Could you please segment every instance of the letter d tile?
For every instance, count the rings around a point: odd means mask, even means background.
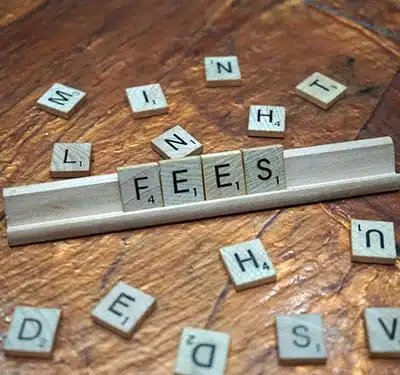
[[[182,375],[224,375],[229,350],[230,340],[230,334],[201,329],[187,327],[183,329],[176,362],[175,374]]]
[[[55,308],[38,308],[17,306],[15,310],[10,328],[4,346],[5,351],[7,355],[23,356],[51,358],[57,330],[61,316],[61,309]]]

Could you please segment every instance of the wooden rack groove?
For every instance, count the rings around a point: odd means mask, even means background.
[[[287,189],[278,191],[249,195],[123,213],[118,186],[117,174],[111,174],[51,182],[3,189],[7,226],[8,244],[12,246],[58,239],[144,227],[267,209],[383,192],[395,191],[400,189],[400,174],[396,174],[393,141],[388,137],[285,150],[284,154],[287,180]]]

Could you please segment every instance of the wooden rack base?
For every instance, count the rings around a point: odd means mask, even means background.
[[[388,137],[356,141],[288,150],[284,152],[287,181],[287,189],[278,191],[165,207],[132,212],[123,212],[118,187],[117,174],[96,176],[9,188],[3,190],[6,216],[8,241],[10,246],[137,228],[219,216],[315,202],[383,192],[395,191],[400,189],[400,175],[395,172],[394,148],[393,141]]]

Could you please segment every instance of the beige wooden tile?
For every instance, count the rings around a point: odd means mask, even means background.
[[[48,91],[39,98],[36,104],[38,108],[40,108],[50,113],[67,119],[70,118],[85,101],[86,97],[86,93],[77,89],[61,84],[55,83]]]
[[[203,170],[205,191],[205,195],[207,200],[217,199],[222,198],[242,195],[246,194],[245,182],[244,181],[243,161],[241,151],[231,151],[227,152],[217,153],[212,154],[202,155]]]
[[[351,223],[352,261],[359,262],[371,263],[394,264],[396,260],[396,250],[394,230],[394,226],[392,222],[362,220],[352,220]]]
[[[160,168],[158,163],[149,163],[145,164],[118,168],[118,180],[121,197],[122,205],[125,212],[159,207],[163,206],[163,203],[160,180]]]
[[[8,355],[38,357],[47,358],[51,358],[57,330],[61,316],[61,309],[55,308],[40,308],[17,306],[15,310],[9,330],[4,345],[4,351]]]
[[[201,160],[199,156],[193,156],[180,159],[160,161],[160,169],[163,197],[165,206],[175,205],[193,202],[197,202],[205,200],[203,182],[203,178],[201,164]]]
[[[81,177],[90,175],[91,157],[92,146],[91,143],[55,143],[53,146],[52,157],[50,169],[51,176],[56,178]]]
[[[310,364],[325,363],[327,358],[326,348],[322,318],[320,314],[300,314],[298,315],[280,315],[276,316],[276,329],[279,358],[279,363],[284,364],[294,365],[301,364]]]
[[[230,334],[202,329],[187,327],[182,330],[175,369],[175,374],[182,375],[224,375],[229,353],[230,341]]]
[[[134,330],[138,328],[145,318],[154,310],[156,303],[155,298],[123,282],[119,282],[99,303],[92,311],[92,317],[95,322],[128,339],[133,334]]]
[[[191,155],[197,155],[201,154],[202,150],[202,144],[197,140],[194,137],[181,127],[178,125],[171,129],[170,129],[158,137],[152,140],[152,148],[165,159],[169,159],[180,158]]]
[[[300,83],[296,87],[296,93],[300,96],[306,99],[320,107],[324,109],[328,109],[330,107],[343,96],[347,88],[347,87],[324,75],[318,72],[315,72]]]
[[[135,118],[150,117],[148,116],[160,115],[168,112],[168,104],[160,84],[150,84],[126,89],[126,94],[134,116]]]
[[[369,347],[370,355],[373,357],[384,357],[388,358],[393,357],[400,357],[400,308],[366,308],[364,311],[364,318]]]
[[[236,86],[241,85],[241,75],[238,60],[236,56],[221,56],[219,57],[205,57],[204,62],[205,66],[205,70],[206,82],[208,87],[229,86]]]
[[[285,107],[279,106],[251,105],[249,110],[248,133],[249,136],[268,137],[285,137],[285,119],[286,115]]]
[[[252,194],[284,189],[286,189],[286,182],[285,163],[282,145],[273,145],[269,146],[247,149],[242,149],[245,174],[247,194]]]
[[[276,280],[276,271],[263,245],[259,239],[249,241],[229,246],[220,249],[221,258],[228,272],[236,290],[242,290],[268,283]]]

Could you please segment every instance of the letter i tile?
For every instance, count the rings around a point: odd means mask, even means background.
[[[175,369],[175,374],[182,375],[223,375],[225,371],[227,359],[229,353],[230,339],[230,334],[208,330],[186,327],[182,332]]]
[[[61,309],[55,308],[38,308],[17,306],[14,313],[10,328],[7,335],[4,346],[5,353],[8,355],[48,358],[51,358],[57,330],[61,316]]]
[[[130,337],[134,331],[154,309],[156,301],[154,297],[144,293],[138,289],[134,288],[123,282],[119,282],[100,302],[92,311],[92,317],[95,322],[126,338]]]

